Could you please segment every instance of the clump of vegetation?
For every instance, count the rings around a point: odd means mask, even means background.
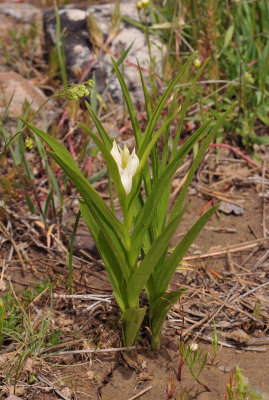
[[[75,116],[83,114],[83,123],[78,123],[78,128],[93,145],[95,154],[101,152],[107,167],[90,178],[85,171],[79,168],[86,152],[84,143],[80,147],[77,163],[54,131],[47,133],[36,127],[34,121],[41,109],[33,115],[29,103],[25,108],[25,113],[18,121],[16,129],[4,124],[11,101],[7,104],[0,126],[4,149],[0,156],[8,170],[7,154],[11,155],[13,166],[7,177],[0,177],[1,192],[7,204],[10,200],[23,195],[31,213],[40,219],[46,230],[53,219],[59,228],[63,227],[64,200],[67,193],[79,197],[79,207],[66,256],[67,260],[69,290],[73,291],[73,270],[72,263],[74,239],[81,215],[90,230],[103,261],[120,310],[124,345],[131,346],[138,340],[141,326],[147,312],[149,320],[149,332],[152,348],[160,348],[162,327],[168,312],[184,293],[185,289],[170,291],[169,286],[173,273],[195,239],[218,207],[213,207],[197,220],[173,250],[169,248],[170,242],[189,204],[186,200],[188,188],[210,143],[216,139],[218,144],[227,138],[251,149],[256,158],[255,145],[269,145],[269,139],[262,131],[268,127],[269,95],[269,4],[263,1],[243,2],[169,0],[165,1],[142,0],[137,3],[139,22],[126,19],[142,29],[145,34],[150,59],[149,72],[150,91],[139,66],[146,118],[145,126],[140,123],[120,67],[124,62],[132,45],[113,63],[111,74],[116,74],[121,86],[136,145],[131,154],[127,147],[112,139],[101,123],[101,115],[105,108],[105,100],[96,91],[93,80],[69,85],[65,63],[64,38],[61,31],[58,9],[55,5],[58,67],[63,86],[53,97],[68,100],[67,107],[73,129]],[[41,318],[37,327],[26,310],[37,294],[27,291],[20,300],[14,291],[8,291],[5,299],[0,299],[0,345],[12,340],[18,350],[8,372],[8,377],[15,376],[15,385],[22,362],[28,357],[37,358],[54,349],[59,343],[60,332],[52,333],[49,328],[53,303],[50,303],[50,316]],[[207,362],[207,353],[181,343],[180,352],[195,381],[206,389],[210,390],[200,377]],[[227,386],[226,400],[261,399],[260,395],[251,389],[237,366]],[[11,40],[14,50],[11,58],[4,47],[8,62],[22,62],[24,55],[34,51],[36,32],[34,28],[30,35],[18,37],[15,30],[11,32]],[[193,161],[180,192],[172,207],[170,195],[173,176],[191,150],[193,154]],[[156,82],[155,61],[151,51],[152,35],[158,36],[168,46],[163,61],[162,91]],[[29,154],[34,154],[39,161],[46,180],[45,195],[38,190]],[[91,184],[108,172],[110,207]],[[187,390],[175,396],[175,382],[171,378],[167,391],[167,399],[178,398],[187,399],[189,395]],[[179,146],[185,123],[191,120],[195,124],[189,138]],[[214,324],[212,366],[216,356],[218,337]],[[115,202],[118,202],[123,216],[123,222],[116,216]],[[141,301],[141,293],[146,290],[148,309]],[[176,126],[174,137],[170,134],[173,122]],[[194,117],[188,114],[191,102]],[[82,113],[81,98],[89,98],[84,103]],[[75,189],[70,189],[69,180],[73,183]],[[29,67],[34,62],[32,55]]]

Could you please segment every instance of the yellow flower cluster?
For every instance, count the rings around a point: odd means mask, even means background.
[[[32,138],[31,139],[28,135],[27,138],[25,140],[25,146],[31,150],[31,148],[32,150],[34,146]]]
[[[64,89],[59,92],[58,91],[57,97],[60,97],[69,100],[77,100],[84,97],[88,97],[90,94],[94,85],[94,81],[90,80],[86,81],[88,82],[85,82],[77,84],[73,84],[64,88]]]

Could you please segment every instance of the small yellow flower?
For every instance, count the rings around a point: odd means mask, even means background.
[[[247,72],[245,72],[244,76],[244,80],[249,83],[254,83],[254,79],[251,73]]]
[[[194,62],[195,67],[198,68],[201,66],[201,60],[198,58],[196,58]]]
[[[138,1],[136,4],[137,9],[140,10],[142,9],[143,5],[142,1]]]
[[[139,164],[139,160],[136,154],[134,148],[131,156],[125,143],[123,151],[118,145],[114,139],[111,154],[118,166],[119,171],[122,183],[127,195],[130,193],[132,186],[132,179],[135,174]]]
[[[27,138],[25,140],[25,146],[31,150],[31,148],[32,150],[34,146],[32,138],[31,138],[27,136]]]
[[[149,0],[142,0],[142,5],[145,9],[149,4]]]

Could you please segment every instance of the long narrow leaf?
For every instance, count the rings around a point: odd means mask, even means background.
[[[112,178],[116,189],[119,200],[124,216],[126,215],[126,193],[121,181],[119,170],[117,164],[111,154],[109,150],[97,136],[85,126],[84,125],[79,123],[79,124],[93,140],[102,154],[107,164]]]
[[[162,327],[167,314],[171,308],[178,300],[184,293],[187,289],[182,289],[168,293],[165,293],[162,297],[157,299],[150,307],[150,328],[152,337],[151,341],[153,349],[160,348],[160,339]]]
[[[178,226],[184,212],[188,205],[188,202],[183,210],[170,222],[162,233],[155,241],[147,254],[137,269],[133,272],[128,281],[127,286],[127,292],[131,306],[137,298],[142,290],[145,286],[147,281],[163,253],[167,248]]]
[[[195,173],[208,147],[211,142],[225,119],[230,113],[234,109],[235,105],[232,105],[217,121],[206,138],[204,140],[194,160],[190,169],[186,180],[182,188],[179,196],[176,202],[170,215],[170,218],[173,218],[174,215],[177,214],[182,205],[184,200],[187,193],[188,188]]]
[[[115,298],[121,309],[123,311],[125,310],[127,302],[127,297],[125,293],[124,288],[126,284],[122,274],[119,266],[114,255],[110,250],[109,244],[107,243],[106,239],[103,234],[91,213],[89,213],[89,210],[86,204],[80,201],[80,210],[85,221],[93,237],[100,255],[101,254],[106,267],[106,269],[113,291]]]
[[[143,154],[139,152],[141,154],[142,154],[141,160],[137,169],[136,174],[139,175],[142,170],[147,162],[149,156],[157,141],[159,137],[163,134],[167,127],[179,112],[179,109],[177,109],[175,113],[173,115],[166,119],[165,123],[161,126],[148,144],[143,153]]]
[[[170,158],[170,162],[174,157],[175,156],[178,145],[180,135],[185,116],[190,100],[192,96],[194,87],[199,78],[204,70],[209,60],[209,58],[200,68],[192,82],[192,84],[189,89],[187,93],[186,97],[181,110],[180,116],[176,133],[174,140],[173,146]]]
[[[64,170],[68,175],[74,185],[79,191],[87,203],[87,201],[91,201],[95,206],[100,214],[101,213],[110,226],[114,228],[123,244],[128,248],[130,245],[128,232],[123,224],[117,219],[97,192],[84,176],[78,167],[68,151],[63,145],[59,143],[53,138],[44,132],[25,121],[22,121],[39,136],[51,147],[54,152],[48,151]]]
[[[143,236],[142,232],[145,232],[147,228],[150,224],[155,214],[158,205],[164,191],[165,191],[166,185],[172,178],[179,165],[186,155],[197,141],[205,132],[212,121],[210,120],[196,131],[184,144],[178,151],[173,161],[169,164],[151,193],[144,206],[137,220],[132,236],[132,242],[136,249],[140,247],[143,241]]]
[[[163,265],[159,267],[158,271],[156,271],[156,280],[160,297],[164,294],[179,263],[182,259],[188,250],[190,246],[194,241],[205,225],[215,212],[218,208],[218,206],[215,206],[202,215],[196,223],[192,227],[176,247],[172,254],[168,257]]]
[[[76,171],[78,175],[83,176],[82,172],[80,171],[71,155],[65,147],[51,136],[24,120],[23,118],[19,117],[20,120],[24,122],[24,124],[45,141],[59,157],[65,161],[68,165]]]
[[[144,78],[140,65],[138,61],[137,59],[137,62],[140,76],[140,80],[141,80],[144,97],[146,110],[147,116],[147,120],[149,121],[151,117],[152,113],[150,99],[146,84]]]
[[[98,215],[102,215],[102,219],[104,220],[106,225],[112,229],[123,245],[126,250],[130,247],[130,240],[128,232],[125,227],[114,215],[107,206],[103,200],[83,175],[81,176],[68,165],[55,153],[48,151],[49,153],[61,167],[69,177],[69,178],[73,184],[77,189],[83,198],[85,202],[89,208],[94,207]]]
[[[117,65],[116,61],[112,58],[111,59],[116,73],[121,86],[122,90],[124,96],[128,111],[132,126],[133,131],[135,138],[137,147],[139,148],[142,137],[141,130],[136,115],[131,98],[130,94],[123,77]]]
[[[179,79],[182,74],[188,66],[194,57],[196,53],[194,53],[181,68],[180,70],[170,83],[161,98],[151,118],[148,122],[148,124],[144,134],[143,137],[141,144],[139,147],[138,156],[141,157],[144,153],[151,139],[152,134],[158,120],[164,107],[166,102]]]
[[[90,105],[86,100],[85,102],[86,106],[90,114],[99,133],[104,143],[109,150],[111,150],[112,146],[112,141],[108,134],[107,133]],[[87,131],[87,126],[86,128],[84,124],[78,123],[82,128],[83,129]]]
[[[122,64],[127,56],[133,45],[135,40],[134,40],[129,47],[125,50],[117,61],[116,63],[118,67]],[[113,67],[111,71],[111,74],[114,74],[115,72],[115,68]]]

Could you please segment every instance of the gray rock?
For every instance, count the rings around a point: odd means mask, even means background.
[[[23,115],[25,108],[25,102],[31,104],[31,111],[36,112],[41,105],[47,100],[47,98],[40,89],[28,80],[23,78],[18,74],[14,72],[10,71],[11,72],[0,72],[0,114],[3,114],[10,99],[12,98],[8,111],[8,117],[16,119],[18,115]],[[53,119],[52,103],[48,103],[45,107],[46,116],[48,123]],[[41,121],[35,121],[38,127],[43,127],[43,122],[41,118]]]
[[[117,58],[134,42],[132,48],[127,57],[124,64],[124,77],[133,98],[136,102],[140,101],[143,97],[139,74],[137,67],[137,59],[142,67],[146,70],[145,75],[148,75],[149,67],[149,58],[148,49],[144,33],[136,27],[129,23],[121,21],[118,33],[110,43],[108,49],[95,53],[91,42],[86,20],[88,15],[92,13],[105,42],[109,36],[109,29],[111,25],[111,15],[113,12],[115,4],[110,3],[90,6],[85,11],[80,9],[67,7],[59,10],[61,25],[61,30],[65,30],[65,41],[66,61],[68,73],[70,80],[78,79],[89,62],[92,62],[90,73],[86,78],[91,78],[94,72],[96,77],[97,90],[102,94],[105,89],[107,84],[109,84],[109,91],[114,101],[118,103],[122,100],[122,94],[119,83],[115,74],[110,78],[110,74],[112,67],[110,56]],[[45,12],[43,17],[46,42],[48,46],[55,45],[55,21],[54,10],[49,10]],[[150,40],[152,48],[152,56],[155,58],[156,74],[161,74],[162,64],[162,53],[166,49],[156,36],[151,36]],[[136,7],[136,2],[121,2],[120,7],[121,16],[125,16],[134,19],[138,20],[138,13]]]

